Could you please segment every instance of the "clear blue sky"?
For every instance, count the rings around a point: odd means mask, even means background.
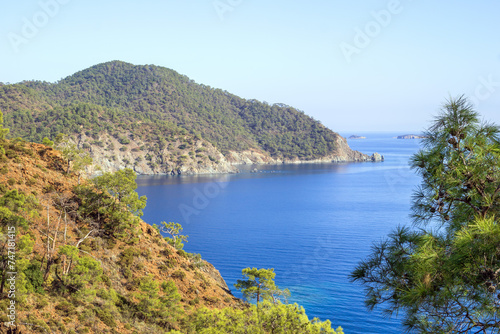
[[[11,83],[34,79],[53,82],[98,63],[114,60],[121,60],[137,64],[153,64],[171,68],[201,83],[229,91],[245,98],[253,98],[271,103],[285,103],[303,110],[335,131],[417,131],[425,128],[447,97],[462,94],[475,98],[477,108],[485,119],[500,123],[500,3],[496,0],[481,1],[447,0],[440,1],[420,0],[349,1],[325,0],[294,1],[276,0],[145,0],[141,1],[121,0],[25,0],[21,1],[3,1],[0,5],[0,82]]]

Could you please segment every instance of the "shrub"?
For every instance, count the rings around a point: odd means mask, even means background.
[[[174,259],[166,259],[162,265],[161,263],[158,267],[158,269],[162,271],[166,271],[170,268],[174,268],[177,264],[177,261]]]
[[[106,246],[107,249],[112,249],[116,246],[117,240],[115,238],[109,237],[111,238],[107,239]]]
[[[215,304],[220,300],[217,297],[207,296],[203,298],[209,303],[211,304]]]
[[[53,147],[54,143],[54,142],[49,139],[50,138],[44,137],[42,141],[42,144],[47,145],[45,146]]]
[[[128,145],[130,142],[131,141],[127,138],[123,138],[123,137],[118,140],[120,144],[124,145]]]
[[[112,314],[108,311],[110,310],[102,309],[96,309],[96,312],[99,319],[105,324],[109,327],[113,328],[117,326],[117,325]]]
[[[188,255],[188,253],[187,253],[183,250],[178,250],[177,253],[179,255],[182,257],[186,258],[190,257]]]
[[[26,287],[28,291],[39,293],[44,293],[43,286],[43,274],[40,269],[40,263],[36,261],[28,266],[24,271],[27,280]]]
[[[9,149],[7,150],[6,150],[5,154],[9,159],[13,159],[18,157],[17,153],[14,151],[10,149]]]
[[[129,268],[133,263],[135,258],[140,255],[140,251],[132,247],[129,247],[123,251],[120,255],[120,259],[118,263],[122,266],[125,267]]]
[[[44,186],[42,190],[42,191],[45,195],[45,193],[50,193],[55,191],[55,189],[53,185],[51,184],[47,184],[49,185]]]
[[[64,301],[59,304],[55,306],[55,309],[59,311],[65,316],[69,316],[74,314],[75,312],[75,306],[67,301]]]
[[[194,305],[195,305],[199,304],[200,300],[199,297],[195,297],[194,299],[189,301],[189,304],[193,306]]]
[[[160,251],[160,254],[167,257],[172,255],[173,254],[172,250],[168,247],[165,247],[164,249]]]
[[[26,184],[27,186],[31,186],[35,185],[37,181],[33,178],[32,178],[28,180],[27,179]]]
[[[178,270],[174,272],[171,276],[174,278],[176,278],[182,280],[186,277],[186,273],[184,271]]]

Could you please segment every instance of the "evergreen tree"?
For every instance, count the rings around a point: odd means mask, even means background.
[[[159,231],[169,234],[172,238],[166,238],[167,242],[178,250],[182,250],[184,246],[183,242],[187,242],[187,240],[188,236],[182,235],[180,234],[183,229],[182,225],[178,223],[169,222],[168,224],[165,222],[161,222],[161,226],[159,227]]]
[[[282,290],[277,287],[274,281],[275,275],[274,269],[246,268],[242,270],[242,274],[247,280],[238,280],[235,286],[238,290],[241,290],[245,297],[249,300],[256,299],[257,305],[261,298],[266,299],[271,299],[275,301],[280,297],[288,297],[289,293],[288,289]]]
[[[426,134],[422,150],[412,157],[411,166],[422,176],[422,184],[415,194],[412,209],[415,228],[401,227],[389,235],[388,239],[375,245],[372,253],[367,260],[362,261],[351,275],[352,280],[360,282],[366,287],[366,304],[370,309],[378,305],[385,305],[388,314],[398,313],[403,315],[405,326],[410,330],[429,333],[498,333],[500,329],[500,295],[497,290],[500,286],[500,228],[498,219],[500,199],[500,156],[499,129],[496,125],[480,123],[479,116],[463,96],[449,100]]]

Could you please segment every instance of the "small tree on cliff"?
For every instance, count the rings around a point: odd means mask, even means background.
[[[274,269],[246,268],[242,270],[242,275],[247,279],[243,280],[238,280],[235,285],[236,289],[240,290],[248,300],[256,299],[257,305],[261,298],[276,301],[282,297],[287,298],[290,294],[288,289],[282,290],[277,287],[274,281],[275,275]]]
[[[183,242],[187,242],[187,240],[188,236],[182,235],[180,234],[183,229],[182,225],[178,223],[169,222],[168,224],[165,222],[161,222],[161,225],[159,229],[161,232],[169,234],[172,238],[166,238],[167,242],[171,245],[178,250],[182,250],[184,246]]]
[[[134,238],[134,229],[139,223],[139,219],[143,214],[142,209],[145,208],[147,200],[146,196],[139,196],[136,191],[137,185],[135,172],[129,168],[111,173],[106,173],[91,180],[95,187],[89,186],[81,186],[76,189],[83,201],[79,211],[85,216],[93,217],[93,220],[99,224],[102,231],[120,238]]]

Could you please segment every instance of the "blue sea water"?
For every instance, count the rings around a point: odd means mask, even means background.
[[[138,178],[139,194],[148,196],[148,203],[143,219],[151,224],[171,221],[181,223],[184,228],[183,234],[190,236],[185,251],[199,254],[218,269],[236,296],[241,296],[232,285],[241,277],[241,270],[246,267],[275,268],[277,286],[291,290],[291,301],[301,304],[311,318],[330,319],[334,327],[341,325],[346,333],[401,333],[403,330],[398,319],[385,317],[379,309],[370,312],[365,308],[363,287],[349,282],[348,276],[358,262],[369,254],[372,243],[382,239],[398,225],[408,224],[411,195],[420,180],[408,166],[408,158],[419,149],[419,140],[398,140],[393,137],[397,134],[367,133],[367,139],[348,140],[351,147],[364,153],[378,152],[386,157],[384,162],[374,163],[316,164],[258,166],[258,173],[250,173],[252,166],[238,174],[205,176],[142,176]]]

